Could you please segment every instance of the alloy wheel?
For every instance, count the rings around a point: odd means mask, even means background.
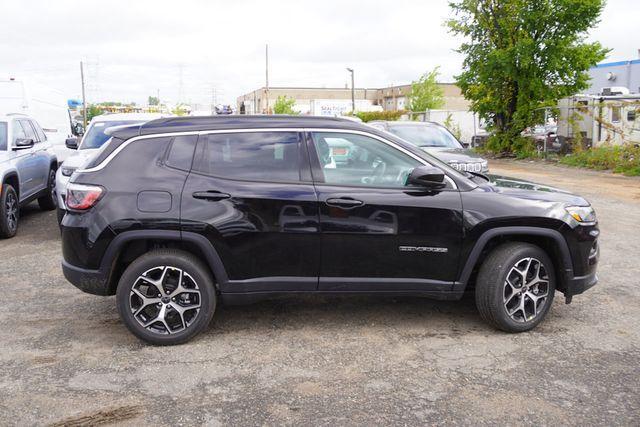
[[[516,262],[509,272],[504,283],[503,294],[503,301],[505,309],[510,318],[516,322],[523,323],[534,320],[543,309],[548,300],[549,292],[549,277],[546,268],[542,262],[535,258],[524,258]]]
[[[148,270],[138,277],[132,287],[129,298],[130,309],[133,316],[142,327],[157,334],[173,334],[183,331],[193,323],[199,314],[201,306],[201,295],[198,285],[191,275],[179,268],[168,266],[159,266]]]
[[[17,199],[14,193],[10,192],[6,195],[5,204],[5,209],[7,224],[9,230],[13,231],[17,228],[18,216],[18,204]]]

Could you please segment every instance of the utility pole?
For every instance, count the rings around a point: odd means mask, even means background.
[[[351,74],[351,91],[352,109],[352,113],[355,113],[355,98],[354,79],[354,70],[351,68],[346,68]]]
[[[83,63],[84,62],[80,61],[81,82],[82,92],[83,114],[83,126],[86,131],[87,123],[87,119],[86,102],[85,91],[84,70]]]
[[[266,88],[265,93],[266,101],[266,114],[269,114],[269,65],[268,48],[268,44],[266,44],[265,47],[265,66]]]

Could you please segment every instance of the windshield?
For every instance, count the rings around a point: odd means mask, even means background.
[[[407,125],[389,126],[389,131],[399,137],[419,147],[463,148],[453,135],[445,129],[439,126],[429,125]]]
[[[7,123],[5,122],[0,122],[0,150],[6,150],[7,148]]]
[[[83,139],[79,149],[94,149],[99,148],[111,137],[105,134],[105,130],[110,127],[119,126],[130,124],[140,123],[140,120],[124,120],[120,121],[96,122],[90,125],[88,130]]]

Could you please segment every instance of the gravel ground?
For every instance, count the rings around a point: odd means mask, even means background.
[[[0,314],[0,425],[154,424],[159,425],[202,424],[211,425],[302,424],[322,425],[421,424],[638,425],[640,414],[640,218],[640,179],[532,163],[499,161],[492,164],[493,172],[517,176],[572,190],[589,198],[598,212],[602,229],[599,285],[566,306],[559,297],[546,321],[531,333],[511,335],[495,331],[481,322],[471,299],[455,302],[440,302],[423,299],[366,297],[277,299],[249,306],[221,307],[208,331],[186,345],[162,349],[142,344],[128,332],[118,318],[114,298],[85,295],[64,280],[59,265],[61,257],[55,214],[40,212],[35,204],[26,208],[18,237],[0,242],[0,281],[5,309]]]

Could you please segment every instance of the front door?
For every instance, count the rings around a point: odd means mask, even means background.
[[[320,242],[317,199],[311,179],[308,156],[299,131],[273,131],[264,132],[242,132],[214,133],[200,136],[194,164],[183,191],[181,221],[183,231],[204,234],[214,246],[223,263],[229,280],[219,285],[224,292],[247,292],[316,290],[318,278]]]
[[[40,184],[39,180],[38,159],[34,156],[35,147],[13,150],[14,162],[18,174],[19,184],[19,196],[21,202],[37,192]],[[25,129],[22,124],[23,120],[16,119],[12,121],[12,137],[11,146],[15,147],[16,141],[29,138]]]
[[[423,291],[445,292],[450,290],[456,274],[462,234],[462,210],[460,193],[452,187],[439,191],[427,191],[423,188],[406,185],[407,177],[412,169],[425,163],[394,145],[373,135],[343,132],[314,132],[307,137],[314,179],[319,201],[322,247],[319,289],[327,291]]]

